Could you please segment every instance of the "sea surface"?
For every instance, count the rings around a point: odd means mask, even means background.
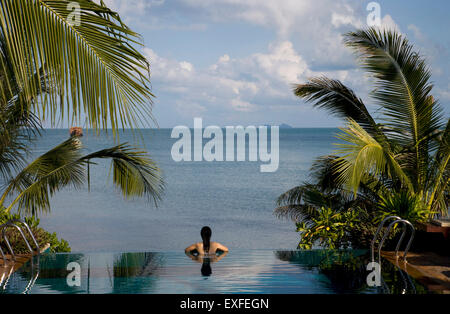
[[[279,142],[279,169],[274,173],[260,173],[261,161],[221,162],[175,162],[171,155],[172,146],[178,139],[171,139],[171,129],[143,129],[134,134],[130,131],[120,132],[119,139],[120,143],[127,142],[145,148],[163,171],[166,187],[162,201],[157,208],[146,198],[125,199],[112,183],[109,161],[100,160],[97,165],[91,167],[91,182],[89,191],[87,185],[81,189],[66,188],[55,194],[51,201],[51,212],[41,215],[41,226],[69,241],[73,252],[89,252],[174,251],[181,250],[196,241],[200,241],[200,229],[206,224],[212,228],[212,240],[221,242],[231,248],[248,249],[295,249],[299,238],[291,221],[277,219],[273,214],[277,197],[282,193],[308,179],[309,168],[316,157],[333,152],[337,129],[280,129]],[[39,155],[68,138],[68,130],[64,129],[45,130],[43,135],[34,145],[34,155]],[[96,136],[90,133],[81,138],[87,153],[116,145],[112,133],[108,132]]]

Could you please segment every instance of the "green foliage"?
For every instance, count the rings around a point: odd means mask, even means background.
[[[24,68],[18,73],[15,69],[17,59],[12,57],[10,43],[1,31],[13,31],[10,26],[0,22],[0,180],[6,183],[6,188],[0,193],[0,206],[6,207],[7,213],[15,210],[26,215],[36,215],[50,211],[50,198],[58,191],[67,186],[79,187],[85,182],[89,183],[89,167],[94,164],[94,159],[111,159],[112,178],[114,183],[122,192],[125,197],[147,196],[157,205],[164,187],[161,171],[145,151],[124,143],[82,156],[83,148],[80,138],[72,137],[32,161],[28,162],[30,143],[40,135],[40,117],[32,112],[39,111],[31,106],[39,104],[45,107],[47,103],[38,101],[38,96],[44,93],[50,100],[59,89],[53,89],[54,77],[50,69],[38,68]],[[124,102],[133,107],[135,98],[126,99],[134,93],[150,93],[137,80],[130,83],[126,67],[109,68],[114,73],[115,79],[108,82],[113,85],[117,84],[128,90],[127,95],[123,95],[116,101]],[[99,23],[111,13],[116,23],[118,17],[107,8],[93,4],[86,0],[81,0],[84,19],[88,17],[90,9],[100,15],[94,19]],[[18,6],[32,6],[31,11],[42,5],[47,9],[55,5],[57,9],[50,12],[50,16],[59,9],[59,5],[51,1],[17,1]],[[117,41],[124,41],[126,37],[110,39],[118,45],[116,55],[130,54],[145,63],[145,58],[131,50],[124,51]],[[96,109],[91,112],[89,118],[96,120],[101,119],[95,116],[104,109],[109,110],[100,106],[94,101]],[[115,118],[127,119],[121,116],[123,108],[117,104],[112,111]],[[117,89],[108,90],[102,89],[101,97],[107,98],[110,91],[113,95]],[[83,76],[82,86],[94,86],[89,81],[89,76]],[[39,85],[31,94],[24,86],[32,87],[35,83]],[[114,25],[112,21],[103,20],[110,26]],[[12,199],[11,204],[5,205],[6,199]],[[103,111],[102,120],[109,115]],[[17,9],[10,6],[12,15]],[[0,3],[1,9],[9,1]],[[76,116],[79,108],[72,108]],[[122,76],[117,74],[118,70],[123,70]],[[100,126],[101,122],[97,121],[94,127]],[[107,59],[113,63],[116,57]],[[34,35],[34,29],[28,29]],[[1,18],[5,11],[0,11]],[[86,91],[81,87],[81,94]],[[110,99],[110,106],[115,102]],[[126,109],[127,114],[133,112]],[[116,122],[112,121],[113,129]],[[63,23],[57,26],[65,27]],[[101,69],[96,69],[101,72],[106,75]],[[70,76],[73,82],[73,72]],[[122,121],[125,127],[127,121]],[[49,43],[53,46],[53,39]],[[36,12],[37,16],[42,13]],[[136,91],[131,91],[135,87]]]
[[[62,239],[58,239],[56,232],[50,233],[47,232],[46,236],[47,236],[46,240],[50,245],[50,250],[52,253],[67,252],[71,252],[71,249],[68,242],[66,240]]]
[[[337,293],[344,293],[347,291],[353,291],[362,290],[367,287],[366,282],[367,273],[366,266],[369,261],[364,261],[364,256],[354,256],[347,251],[333,251],[334,254],[329,258],[324,259],[318,266],[319,272],[326,276]]]
[[[40,212],[47,212],[50,208],[50,198],[54,193],[67,186],[79,187],[88,180],[88,167],[93,164],[93,159],[103,159],[107,158],[112,160],[113,180],[116,186],[122,190],[124,196],[151,196],[156,206],[161,197],[164,186],[160,170],[146,152],[140,151],[127,144],[122,144],[85,155],[81,154],[83,147],[79,138],[72,137],[39,157],[28,165],[14,178],[10,182],[0,200],[0,207],[8,195],[15,197],[6,210],[10,212],[17,203],[18,211],[30,215],[36,215]]]
[[[5,0],[0,2],[0,180],[5,187],[0,196],[0,223],[19,217],[22,213],[32,216],[24,218],[31,228],[40,246],[50,243],[52,252],[69,252],[70,248],[67,242],[39,227],[39,220],[36,215],[50,210],[50,198],[58,191],[67,186],[78,187],[89,180],[89,168],[96,159],[110,158],[114,184],[123,192],[124,197],[147,196],[156,204],[160,200],[164,185],[160,170],[147,153],[124,143],[83,156],[81,141],[74,136],[29,163],[30,145],[40,134],[42,120],[50,121],[53,126],[64,118],[71,124],[85,124],[95,130],[112,128],[116,141],[118,128],[133,128],[154,120],[152,114],[152,94],[150,86],[148,60],[134,47],[141,44],[139,35],[128,28],[121,20],[118,14],[105,6],[103,2],[97,3],[91,0]],[[27,253],[25,243],[18,232],[9,227],[7,235],[16,253]],[[71,6],[75,1],[80,7],[80,24],[75,24],[70,18]],[[11,199],[10,205],[4,203]],[[17,209],[17,214],[10,213]]]
[[[294,92],[297,96],[343,119],[346,125],[338,136],[341,142],[336,144],[338,148],[334,154],[318,158],[311,170],[311,180],[280,195],[275,212],[276,216],[294,219],[303,235],[300,245],[308,249],[315,241],[327,247],[337,247],[347,240],[354,247],[367,247],[368,237],[372,236],[378,223],[387,215],[395,215],[415,223],[426,221],[437,213],[447,215],[450,202],[450,120],[442,115],[443,110],[439,103],[432,95],[431,72],[425,61],[404,36],[394,31],[383,31],[370,28],[349,33],[344,36],[346,45],[356,52],[361,66],[373,79],[374,87],[371,93],[372,99],[379,107],[379,122],[375,121],[360,98],[354,92],[339,81],[323,77],[310,79],[307,83],[296,85]],[[325,217],[338,223],[339,228],[327,230]],[[342,216],[350,210],[359,215],[360,221],[356,224],[352,217]],[[316,223],[318,213],[324,217]]]
[[[140,35],[134,32],[123,23],[117,13],[106,7],[102,1],[98,2],[90,0],[2,0],[0,4],[0,37],[4,38],[0,56],[11,60],[9,68],[5,62],[0,62],[0,70],[9,69],[17,79],[17,83],[27,101],[23,110],[33,109],[41,119],[46,119],[55,124],[63,117],[70,123],[79,122],[83,118],[89,127],[96,129],[111,127],[114,134],[121,127],[135,127],[139,122],[146,123],[149,117],[153,121],[151,112],[153,95],[150,86],[149,64],[145,56],[135,47],[142,45]],[[73,2],[80,6],[79,23],[75,23],[71,18]],[[0,93],[0,101],[6,102],[8,98],[2,97],[7,93]],[[35,79],[30,80],[29,75],[35,75]],[[5,85],[7,91],[13,89]]]
[[[332,249],[348,248],[351,244],[349,237],[349,232],[359,221],[357,212],[352,210],[348,210],[341,212],[336,212],[330,208],[321,207],[317,211],[316,217],[312,218],[310,223],[302,222],[297,222],[297,232],[301,234],[301,239],[298,245],[299,249],[311,249],[316,244]]]
[[[380,200],[378,204],[380,213],[376,221],[378,223],[382,221],[385,217],[390,216],[398,216],[404,219],[408,220],[413,223],[422,222],[426,222],[429,212],[426,207],[422,199],[417,195],[411,195],[405,191],[397,192],[393,191],[385,196],[381,195]]]
[[[39,227],[40,220],[34,216],[30,217],[22,217],[18,214],[13,214],[7,213],[4,209],[0,209],[0,226],[10,220],[19,219],[23,219],[28,224],[40,247],[44,247],[47,243],[50,244],[50,252],[56,253],[63,252],[70,252],[71,249],[67,241],[63,239],[58,239],[56,233],[51,233]],[[29,253],[29,252],[23,239],[19,232],[13,228],[7,228],[6,235],[14,250],[14,252],[19,254],[24,253]],[[26,236],[29,243],[33,246],[32,240],[25,228],[23,228],[25,236]],[[6,245],[3,240],[0,245],[5,253],[9,252]]]

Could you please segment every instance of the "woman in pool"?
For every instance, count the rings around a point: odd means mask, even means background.
[[[229,251],[227,247],[217,242],[210,241],[211,236],[212,232],[208,226],[206,226],[201,229],[201,236],[203,241],[194,244],[186,248],[185,251],[186,254],[192,254],[196,251],[199,256],[212,255],[216,255],[216,253],[221,252],[227,253]]]

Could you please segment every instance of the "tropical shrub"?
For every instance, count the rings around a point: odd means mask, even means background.
[[[329,208],[322,207],[316,211],[316,215],[312,216],[309,222],[303,221],[297,223],[297,231],[302,236],[298,246],[301,249],[312,249],[313,245],[316,244],[327,247],[331,249],[346,248],[350,246],[352,242],[348,238],[348,230],[354,227],[358,222],[358,217],[357,212],[349,209],[342,212],[337,212]]]
[[[56,253],[63,252],[70,252],[71,249],[67,241],[63,239],[58,239],[56,233],[50,233],[39,226],[40,220],[34,216],[21,218],[19,214],[12,214],[6,213],[3,208],[0,212],[0,226],[10,220],[19,219],[23,219],[28,224],[34,235],[36,240],[42,249],[46,244],[50,244],[50,252]],[[22,253],[29,253],[29,252],[23,239],[19,232],[13,228],[8,228],[6,231],[6,235],[15,253],[21,254]],[[8,253],[9,252],[5,242],[3,240],[0,245],[4,253]],[[23,228],[25,236],[26,236],[29,243],[33,246],[32,240],[24,228]]]
[[[417,195],[412,195],[404,191],[397,192],[393,191],[385,195],[380,195],[380,199],[378,205],[379,213],[375,220],[375,223],[379,223],[385,218],[389,216],[398,216],[404,219],[408,220],[412,222],[426,222],[429,212],[426,207],[421,198]]]

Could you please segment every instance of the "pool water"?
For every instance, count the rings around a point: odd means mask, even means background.
[[[366,278],[369,273],[365,268],[369,260],[367,251],[332,251],[322,250],[300,251],[235,250],[215,261],[207,260],[193,260],[182,252],[111,253],[43,254],[39,259],[39,265],[36,256],[32,264],[28,262],[8,278],[2,278],[0,293],[88,293],[92,294],[115,293],[180,293],[184,294],[213,293],[268,293],[273,294],[286,293],[307,294],[366,293],[426,293],[425,288],[394,266],[387,262],[382,263],[383,287],[367,287]]]

